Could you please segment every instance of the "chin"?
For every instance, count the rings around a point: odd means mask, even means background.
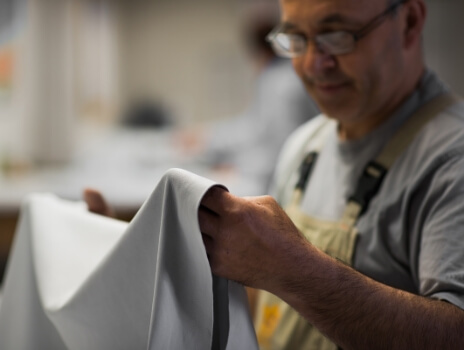
[[[309,93],[312,97],[318,106],[321,111],[331,117],[337,116],[348,115],[356,115],[358,110],[358,99],[356,95],[350,89],[346,88],[342,88],[335,91],[327,92],[326,91],[322,92],[317,89],[307,89]]]
[[[318,101],[317,103],[322,113],[331,119],[334,119],[340,122],[345,123],[350,123],[356,120],[359,115],[358,108],[351,103],[342,103],[334,101],[335,102],[326,102],[322,103]]]

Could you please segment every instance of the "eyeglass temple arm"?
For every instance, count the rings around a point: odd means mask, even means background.
[[[400,6],[408,1],[409,0],[400,0],[390,6],[387,10],[376,17],[368,24],[363,28],[356,33],[353,34],[356,41],[360,39],[366,35],[371,31],[373,30],[382,23],[384,19],[390,15],[393,12]]]

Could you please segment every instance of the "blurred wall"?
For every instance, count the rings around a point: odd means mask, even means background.
[[[121,90],[124,106],[141,98],[148,98],[159,100],[173,110],[175,117],[182,123],[221,117],[240,112],[246,105],[248,94],[251,90],[252,73],[243,45],[240,29],[240,3],[235,0],[220,1],[214,0],[175,0],[119,1],[119,13],[121,52]]]
[[[66,160],[72,152],[75,131],[86,115],[91,120],[102,119],[104,126],[116,123],[130,104],[140,99],[150,99],[165,104],[182,124],[232,115],[245,108],[252,88],[253,74],[240,34],[242,5],[250,1],[229,0],[10,0],[1,4],[24,3],[22,9],[9,15],[15,17],[10,21],[4,10],[1,19],[0,50],[10,50],[14,60],[12,82],[0,95],[0,168],[4,162],[6,153],[12,160],[52,163]],[[455,91],[464,96],[464,70],[460,67],[464,59],[464,47],[461,43],[464,32],[464,0],[427,0],[428,14],[424,37],[426,61]],[[11,23],[19,23],[12,32],[4,29]]]
[[[207,0],[190,1],[186,0],[157,0],[145,1],[138,0],[129,2],[119,1],[119,17],[121,40],[121,93],[123,104],[127,106],[132,100],[145,96],[162,100],[174,108],[181,121],[195,121],[221,117],[239,112],[246,104],[252,78],[250,66],[244,53],[243,42],[240,36],[240,10],[244,3],[236,0],[221,1]],[[425,51],[427,64],[434,70],[457,92],[464,96],[464,70],[459,67],[464,60],[464,46],[455,41],[464,33],[464,23],[460,18],[464,12],[464,0],[426,0],[428,7],[428,16],[425,31]]]
[[[464,46],[463,42],[464,28],[464,23],[463,19],[464,11],[464,0],[426,0],[428,7],[428,16],[425,29],[425,52],[428,65],[438,73],[442,79],[446,82],[459,94],[464,97],[464,69],[462,65],[464,61]]]
[[[59,163],[68,159],[72,150],[72,138],[74,117],[73,66],[73,41],[72,32],[74,0],[25,0],[23,6],[13,13],[14,21],[20,22],[20,27],[5,44],[12,50],[14,58],[11,90],[7,99],[0,103],[0,117],[4,127],[0,136],[2,140],[0,154],[9,158],[8,162],[21,163]]]
[[[120,65],[120,43],[118,29],[118,20],[117,5],[111,0],[73,0],[75,4],[75,12],[74,39],[75,49],[74,72],[76,76],[75,83],[75,90],[77,114],[81,118],[91,119],[95,122],[102,123],[114,123],[120,108]]]

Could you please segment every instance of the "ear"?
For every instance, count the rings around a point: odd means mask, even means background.
[[[403,46],[405,49],[409,49],[418,44],[420,45],[422,34],[423,28],[425,23],[426,15],[427,11],[426,6],[423,0],[409,0],[404,4],[405,8],[405,16],[404,39]]]

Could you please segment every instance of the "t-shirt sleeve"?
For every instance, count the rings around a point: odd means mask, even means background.
[[[441,165],[437,169],[430,178],[423,194],[418,215],[415,219],[416,223],[421,222],[422,229],[420,235],[418,255],[411,258],[416,259],[419,284],[419,293],[424,296],[444,300],[464,309],[464,154],[456,154]]]

